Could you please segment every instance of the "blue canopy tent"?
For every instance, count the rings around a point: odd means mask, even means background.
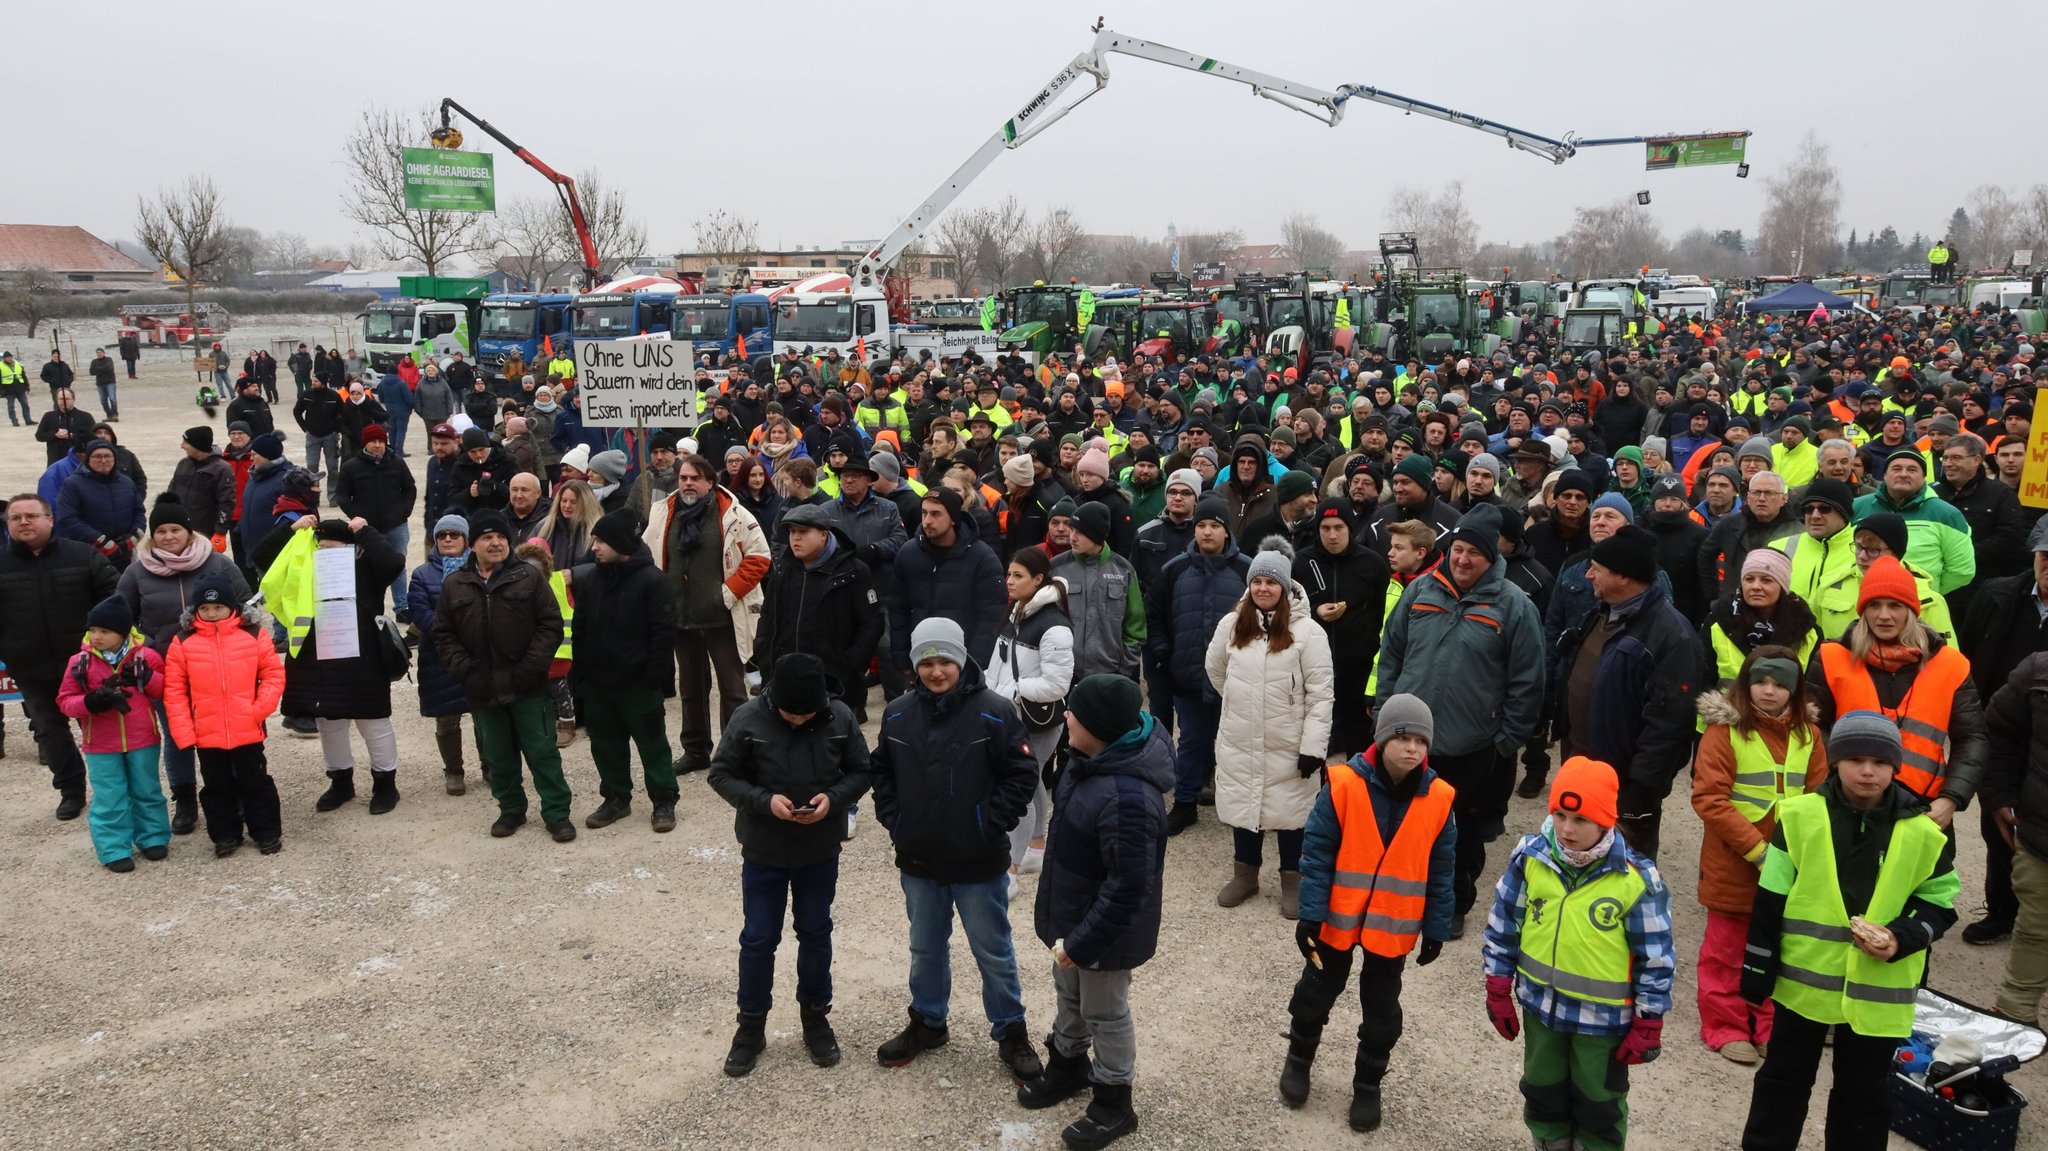
[[[1823,305],[1831,312],[1849,310],[1855,302],[1848,298],[1817,289],[1809,283],[1796,283],[1770,295],[1749,300],[1742,305],[1745,311],[1751,313],[1767,312],[1793,314],[1806,314]]]

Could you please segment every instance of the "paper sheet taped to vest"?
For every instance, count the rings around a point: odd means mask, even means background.
[[[361,654],[355,597],[355,548],[317,548],[313,554],[315,607],[314,634],[317,660],[357,658]]]

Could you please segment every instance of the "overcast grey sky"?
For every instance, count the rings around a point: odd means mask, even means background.
[[[698,4],[348,2],[117,3],[15,5],[0,27],[9,34],[6,222],[79,224],[110,240],[132,235],[136,195],[196,172],[216,177],[236,223],[344,245],[353,231],[338,209],[340,143],[365,104],[417,106],[451,95],[561,170],[595,166],[624,191],[657,250],[689,247],[692,219],[718,207],[759,218],[764,244],[807,245],[881,236],[1090,41],[1098,12],[1118,31],[1316,86],[1368,83],[1556,137],[1751,129],[1749,181],[1722,167],[1646,174],[1640,146],[1591,150],[1557,167],[1474,131],[1360,102],[1332,129],[1213,77],[1115,56],[1110,87],[1034,143],[1002,156],[960,202],[968,206],[1015,194],[1029,209],[1068,206],[1092,232],[1146,234],[1239,226],[1250,242],[1274,241],[1286,213],[1310,211],[1354,247],[1370,247],[1392,188],[1460,180],[1485,240],[1543,240],[1566,229],[1574,208],[1652,189],[1654,214],[1671,238],[1691,226],[1756,228],[1767,177],[1813,128],[1831,145],[1844,184],[1844,226],[1936,232],[1976,184],[2026,185],[2048,176],[2022,125],[2048,4],[1908,3],[1664,5],[1420,3],[1295,6],[1232,2],[957,4],[903,2]],[[499,198],[547,194],[541,178],[474,132],[469,146],[496,151]],[[1927,65],[1931,36],[1945,41],[1935,73]]]

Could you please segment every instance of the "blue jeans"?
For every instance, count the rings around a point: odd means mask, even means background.
[[[407,433],[413,413],[411,408],[387,406],[388,418],[386,425],[389,449],[403,457]]]
[[[402,567],[399,576],[393,580],[390,587],[393,614],[408,611],[408,581],[411,567]],[[406,556],[410,538],[410,521],[382,531],[383,536],[390,545],[402,558]]]
[[[1173,695],[1173,708],[1179,729],[1176,756],[1176,777],[1174,796],[1176,803],[1192,803],[1197,801],[1215,766],[1215,745],[1220,704],[1210,703],[1202,695],[1188,695],[1176,691]]]
[[[771,1010],[777,946],[781,939],[786,899],[792,905],[797,947],[797,1002],[814,1010],[831,1007],[832,909],[839,869],[839,856],[833,858],[803,867],[781,868],[744,861],[742,867],[743,925],[740,935],[738,1006],[742,1013],[764,1015]]]
[[[166,706],[160,701],[153,701],[161,736],[162,762],[165,780],[171,787],[186,787],[196,784],[196,754],[193,748],[179,748],[171,738]]]
[[[946,1025],[951,991],[950,936],[956,908],[981,975],[983,1007],[991,1025],[990,1038],[1000,1038],[1009,1027],[1023,1024],[1025,1015],[1009,920],[1006,874],[979,883],[946,885],[905,873],[900,876],[910,923],[911,961],[909,979],[912,1011],[932,1027]]]
[[[7,412],[11,424],[17,421],[15,409],[18,404],[20,409],[19,421],[34,424],[34,416],[30,409],[29,396],[25,388],[18,392],[10,391],[6,393]]]
[[[98,395],[104,416],[118,418],[118,407],[115,382],[97,384]]]

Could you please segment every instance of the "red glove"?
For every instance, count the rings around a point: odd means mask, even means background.
[[[1490,975],[1486,977],[1486,1006],[1490,1022],[1503,1039],[1514,1041],[1519,1036],[1519,1021],[1513,994],[1512,976]]]
[[[1655,1060],[1661,1052],[1662,1017],[1637,1017],[1629,1031],[1616,1051],[1615,1060],[1624,1064],[1645,1064]]]
[[[118,544],[103,535],[96,540],[96,547],[104,556],[113,557],[120,551]]]
[[[215,552],[225,554],[229,549],[228,540],[226,534],[214,534],[211,539],[211,543]]]

